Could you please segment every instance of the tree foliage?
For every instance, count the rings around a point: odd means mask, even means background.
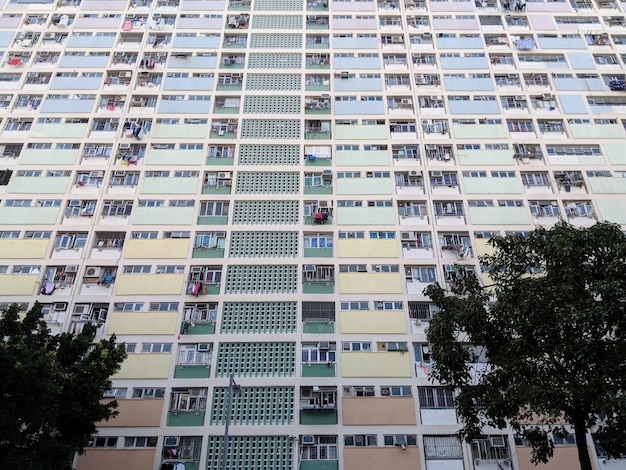
[[[74,452],[81,452],[96,431],[96,422],[116,416],[117,402],[101,403],[103,393],[110,388],[109,377],[117,371],[126,356],[125,347],[115,344],[115,336],[92,344],[96,333],[96,326],[87,323],[79,335],[68,334],[51,335],[42,318],[42,305],[37,302],[21,320],[18,305],[13,305],[0,317],[0,368],[2,375],[0,382],[0,448],[5,467],[29,470],[70,470]]]
[[[457,278],[450,294],[435,283],[424,290],[440,310],[431,322],[427,337],[431,345],[432,378],[458,391],[456,405],[462,424],[461,437],[470,440],[480,435],[484,426],[502,428],[509,426],[533,447],[533,463],[546,462],[553,454],[554,444],[550,432],[557,437],[566,432],[564,422],[574,426],[580,464],[583,470],[592,470],[585,439],[586,431],[592,431],[595,440],[608,455],[616,456],[626,451],[626,277],[626,237],[618,225],[599,223],[589,228],[576,228],[564,222],[549,229],[539,228],[527,235],[494,236],[489,243],[494,253],[481,258],[481,263],[487,266],[491,285],[484,286],[471,271],[457,269]],[[489,363],[481,368],[475,366],[480,352],[485,353]]]

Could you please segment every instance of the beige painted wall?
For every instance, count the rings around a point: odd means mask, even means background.
[[[356,447],[352,448],[344,448],[344,470],[376,470],[389,469],[420,470],[420,453],[418,447],[408,447],[404,450],[398,447]]]
[[[46,239],[2,239],[0,242],[0,258],[20,258],[29,259],[44,258],[50,241]]]
[[[121,470],[127,469],[138,470],[153,470],[157,448],[152,449],[88,449],[84,455],[79,456],[77,466],[77,470],[110,470],[114,469]]]
[[[339,258],[397,258],[399,255],[399,241],[391,239],[342,239],[337,241],[337,253]]]
[[[121,274],[117,276],[116,285],[116,295],[181,295],[185,278],[184,274],[164,274]]]
[[[415,403],[413,397],[344,397],[342,400],[342,421],[344,425],[416,425]]]
[[[119,372],[112,377],[112,379],[133,379],[168,378],[171,359],[171,354],[165,353],[147,354],[129,354],[123,363]]]
[[[345,351],[341,353],[341,377],[412,377],[412,371],[410,355],[406,352],[353,352]]]
[[[348,334],[405,334],[407,331],[407,325],[406,318],[408,315],[403,311],[385,311],[343,311],[339,313],[340,323],[340,332]]]
[[[576,446],[569,446],[555,447],[554,452],[554,456],[549,460],[547,464],[540,464],[536,466],[530,462],[531,456],[531,448],[523,446],[516,446],[515,449],[517,456],[519,470],[579,470],[580,468]]]
[[[119,413],[116,417],[109,420],[98,423],[98,427],[158,427],[160,424],[164,400],[162,399],[117,399],[118,405],[116,409]]]

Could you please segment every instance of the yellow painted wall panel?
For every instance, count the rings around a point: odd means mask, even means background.
[[[494,250],[494,248],[488,245],[489,238],[481,238],[479,239],[475,239],[474,247],[475,247],[477,255],[481,256],[484,255],[489,255],[493,254]]]
[[[116,285],[116,295],[181,295],[185,278],[184,274],[167,274],[121,274],[117,276]]]
[[[412,377],[410,353],[406,352],[357,352],[345,351],[341,353],[341,373],[342,377]]]
[[[399,294],[403,293],[403,279],[401,273],[339,273],[339,290],[340,294]]]
[[[390,239],[342,239],[338,240],[337,251],[339,258],[397,258],[399,255],[398,241]]]
[[[0,239],[0,258],[19,259],[40,259],[45,257],[50,240],[46,239]]]
[[[383,425],[416,425],[415,403],[413,397],[344,397],[342,400],[342,423],[347,426],[352,425],[376,426]]]
[[[406,314],[404,311],[342,311],[340,314],[340,332],[347,334],[358,334],[362,333],[369,334],[403,334],[407,333]]]
[[[395,447],[348,447],[344,448],[344,470],[378,470],[386,468],[392,469],[415,470],[420,470],[420,462],[421,460],[419,448],[410,446],[403,451]]]
[[[165,259],[180,258],[182,259],[187,258],[191,239],[151,239],[147,240],[137,239],[133,239],[126,242],[125,258],[134,259],[149,259],[160,258]]]
[[[156,312],[112,312],[109,316],[107,330],[107,334],[128,335],[138,335],[149,334],[154,335],[163,334],[165,335],[176,334],[178,330],[178,312],[174,311],[158,311]]]
[[[149,354],[129,354],[123,363],[119,372],[112,377],[112,379],[168,379],[171,359],[171,354],[161,353],[155,353]]]
[[[33,294],[40,276],[39,274],[4,274],[0,276],[0,292],[4,295],[31,295]]]

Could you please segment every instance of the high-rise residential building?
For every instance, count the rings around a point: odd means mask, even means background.
[[[97,323],[100,336],[116,333],[129,355],[104,399],[117,398],[120,416],[101,425],[85,455],[76,458],[77,470],[220,469],[230,374],[241,388],[234,395],[226,467],[230,470],[378,470],[385,468],[440,470],[522,470],[531,469],[529,447],[509,431],[487,430],[483,439],[461,444],[452,394],[429,382],[430,358],[425,332],[434,309],[422,292],[427,283],[453,283],[455,263],[481,274],[479,259],[491,234],[521,233],[562,220],[584,227],[603,219],[626,225],[625,79],[626,43],[625,3],[614,0],[477,0],[0,0],[0,305],[44,303],[46,321],[53,332],[78,332],[88,322]],[[574,440],[561,439],[549,469],[578,467]],[[587,438],[597,469],[626,469],[626,460],[605,460]]]

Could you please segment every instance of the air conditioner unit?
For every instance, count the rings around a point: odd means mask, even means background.
[[[308,264],[303,266],[305,267],[303,268],[304,272],[315,272],[316,270],[316,265]]]
[[[405,447],[407,443],[406,436],[394,436],[393,438],[393,442],[395,446],[403,446]]]
[[[207,343],[202,343],[197,345],[197,351],[200,352],[206,352],[210,350],[210,345]]]
[[[89,176],[90,177],[103,177],[104,175],[104,171],[100,170],[96,170],[94,171],[90,171]]]
[[[102,269],[101,267],[88,267],[86,270],[85,275],[88,277],[99,277]]]
[[[136,15],[134,14],[127,14],[126,17],[126,19],[132,19],[136,18]]]
[[[125,54],[125,52],[121,51],[116,51],[114,54],[115,57],[123,57]]]
[[[60,302],[58,303],[54,303],[54,310],[57,312],[61,312],[66,311],[68,307],[68,303],[66,302]]]
[[[219,180],[220,179],[231,179],[231,173],[227,172],[219,172],[217,176]]]
[[[75,305],[73,314],[74,313],[76,315],[82,315],[89,310],[89,305],[83,305],[85,304],[81,305]]]
[[[401,239],[404,240],[410,240],[414,238],[412,232],[401,232]]]
[[[82,205],[82,201],[80,200],[70,200],[69,202],[69,206],[72,207],[80,207]]]
[[[542,99],[545,100],[551,100],[553,99],[553,95],[548,93],[544,93],[542,96]]]
[[[164,446],[167,447],[175,447],[179,446],[180,441],[180,437],[174,436],[166,436],[164,439]]]
[[[67,265],[65,269],[65,272],[77,272],[78,270],[78,265]]]
[[[500,448],[505,447],[505,441],[504,437],[500,436],[496,436],[498,437],[491,437],[490,440],[490,446]]]
[[[381,395],[386,396],[387,396],[391,393],[390,392],[389,388],[385,387],[381,387]]]
[[[328,169],[323,170],[323,175],[332,175],[332,170]]]
[[[442,171],[431,171],[430,174],[431,177],[435,177],[435,178],[444,176]]]
[[[523,101],[525,100],[525,96],[521,95],[517,95],[513,98],[517,101]]]
[[[121,72],[119,75],[120,78],[131,78],[132,74],[132,72],[128,71],[126,72]]]
[[[113,172],[113,176],[118,177],[123,177],[127,174],[125,173],[127,172],[118,170]]]
[[[301,437],[301,441],[302,445],[313,445],[315,442],[315,437],[312,435],[302,435]]]
[[[328,342],[320,342],[319,345],[319,350],[329,350],[330,348],[330,343]]]
[[[104,391],[103,398],[114,398],[116,395],[117,391],[114,389],[110,390]]]
[[[124,144],[120,144],[118,148],[121,150],[129,150],[131,147],[131,145],[127,143],[122,143]]]
[[[46,57],[50,55],[50,52],[48,51],[41,51],[39,54],[40,57]],[[22,55],[24,55],[23,53]]]
[[[413,170],[409,172],[409,176],[421,176],[422,172],[417,170]]]
[[[431,144],[427,144],[426,146],[426,150],[437,150],[437,145]]]
[[[220,232],[216,232],[215,235],[216,238],[225,238],[226,236],[226,232],[224,231]]]
[[[433,101],[437,101],[441,100],[441,96],[430,96],[430,100]]]
[[[124,200],[113,200],[112,202],[111,200],[111,205],[114,206],[119,206],[123,205]]]

